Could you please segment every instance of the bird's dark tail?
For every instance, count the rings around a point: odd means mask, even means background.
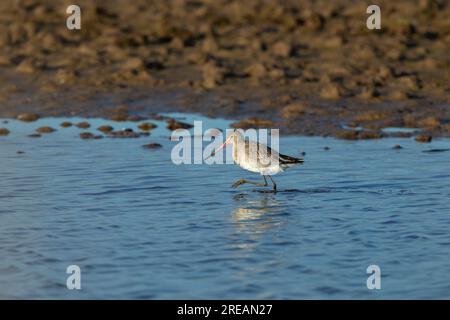
[[[281,154],[279,154],[279,160],[280,164],[285,165],[301,164],[304,163],[304,159],[302,158],[297,158]]]

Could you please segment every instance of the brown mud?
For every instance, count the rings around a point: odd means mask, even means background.
[[[223,0],[105,1],[77,0],[82,10],[81,31],[67,30],[66,25],[66,9],[71,1],[29,0],[22,1],[4,0],[0,5],[0,117],[32,121],[45,116],[63,116],[102,117],[118,121],[139,121],[154,117],[154,112],[198,112],[209,116],[239,119],[238,127],[278,127],[285,133],[331,136],[348,139],[373,139],[387,136],[381,129],[387,127],[421,128],[425,136],[450,136],[450,3],[443,0],[419,0],[377,1],[382,13],[382,30],[368,30],[366,25],[368,1],[307,1],[257,0],[235,1]],[[367,130],[353,130],[362,127]]]

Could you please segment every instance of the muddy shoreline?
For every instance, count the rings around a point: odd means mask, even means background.
[[[296,1],[136,1],[124,7],[124,1],[78,1],[83,11],[81,31],[69,31],[65,26],[65,1],[5,1],[0,4],[0,25],[5,32],[0,38],[0,118],[16,118],[19,114],[32,113],[41,116],[60,116],[101,117],[114,120],[146,119],[159,112],[196,112],[212,117],[238,119],[237,127],[278,127],[285,134],[319,135],[350,139],[371,139],[400,134],[388,134],[380,130],[387,127],[420,128],[425,135],[450,137],[450,7],[446,1],[380,1],[383,17],[382,31],[368,30],[365,26],[367,4],[363,1],[318,1],[313,4]]]

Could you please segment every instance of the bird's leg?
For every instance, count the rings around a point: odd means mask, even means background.
[[[269,175],[269,177],[273,184],[273,191],[276,192],[277,191],[276,184],[272,177]]]
[[[268,185],[265,175],[263,175],[264,181],[264,185],[262,186],[267,186]]]
[[[265,176],[263,175],[264,180],[264,184],[251,181],[243,179],[237,180],[232,186],[232,188],[236,188],[241,185],[247,183],[252,184],[256,186],[259,186],[264,187],[268,185],[267,181]]]

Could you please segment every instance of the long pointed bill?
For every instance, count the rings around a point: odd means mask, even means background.
[[[232,136],[231,136],[227,138],[225,142],[212,152],[210,156],[207,157],[203,160],[206,160],[214,156],[215,156],[215,154],[225,147],[225,146],[231,142]]]

